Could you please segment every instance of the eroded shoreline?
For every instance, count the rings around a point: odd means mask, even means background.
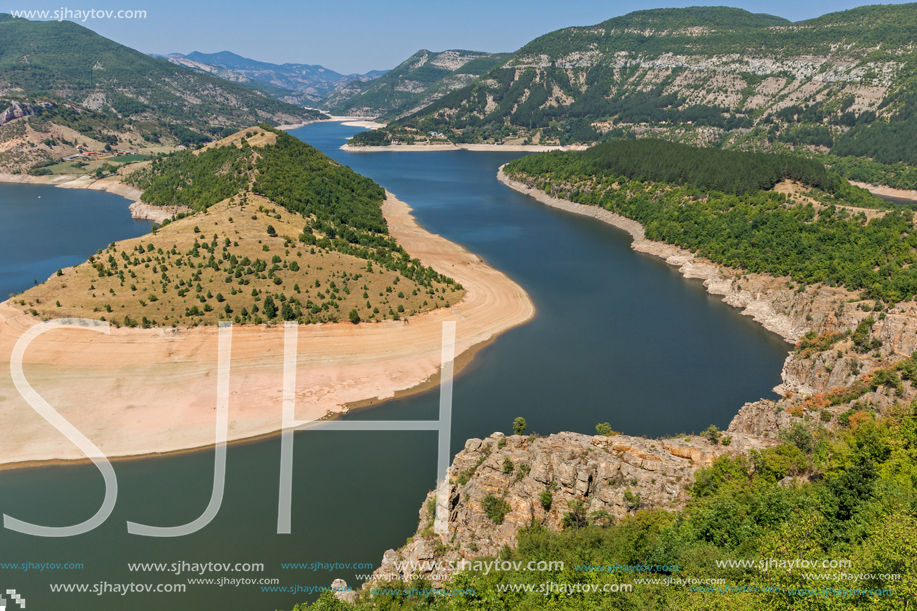
[[[159,223],[172,218],[179,213],[191,210],[180,206],[164,207],[151,206],[141,201],[142,191],[127,185],[115,178],[93,179],[88,176],[65,175],[53,176],[35,176],[0,173],[0,183],[26,184],[52,186],[67,189],[83,189],[101,191],[118,195],[130,201],[129,209],[133,218],[140,220],[149,220]]]
[[[708,293],[724,296],[725,303],[744,310],[743,314],[748,315],[767,329],[779,335],[788,342],[795,343],[808,329],[808,325],[802,324],[794,317],[776,310],[765,294],[739,290],[733,286],[734,273],[708,260],[703,259],[680,247],[646,239],[644,228],[640,223],[597,206],[589,206],[554,197],[508,177],[500,166],[497,176],[498,180],[513,189],[531,197],[546,205],[593,218],[627,231],[634,238],[630,248],[638,252],[654,255],[665,260],[667,264],[676,266],[684,277],[703,280]]]
[[[110,457],[135,457],[202,448],[213,444],[216,392],[217,328],[207,327],[190,329],[112,329],[110,336],[79,330],[59,330],[36,339],[26,355],[25,374],[37,392]],[[429,388],[439,373],[443,321],[457,320],[456,364],[459,368],[475,350],[504,332],[533,318],[535,308],[523,288],[460,246],[422,228],[413,217],[410,207],[389,194],[382,208],[391,233],[413,257],[462,283],[467,295],[452,308],[435,310],[406,320],[359,324],[339,323],[299,326],[296,420],[314,421],[354,405]],[[229,441],[241,441],[276,433],[281,429],[283,366],[283,327],[247,326],[233,329]],[[0,305],[0,427],[7,432],[0,453],[0,463],[10,467],[51,462],[85,460],[84,456],[25,402],[13,386],[9,364],[13,346],[22,333],[39,321],[8,300]]]

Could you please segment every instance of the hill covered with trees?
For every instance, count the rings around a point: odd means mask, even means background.
[[[381,137],[402,141],[422,139],[433,130],[458,143],[518,143],[553,144],[590,143],[622,137],[654,137],[724,148],[800,151],[815,155],[830,151],[837,156],[874,159],[876,163],[917,165],[917,151],[908,135],[917,128],[914,118],[917,54],[911,43],[917,27],[917,10],[913,4],[862,7],[796,23],[779,18],[721,6],[639,11],[592,26],[566,28],[539,37],[465,87],[442,97],[426,108],[390,124]],[[371,144],[381,136],[357,135],[352,144]]]
[[[648,239],[678,245],[715,262],[742,270],[789,277],[800,284],[823,283],[862,292],[864,297],[893,303],[917,298],[917,240],[913,210],[890,205],[853,186],[815,161],[796,157],[696,148],[661,140],[613,141],[583,151],[542,153],[524,157],[504,166],[506,175],[555,196],[582,204],[600,206],[643,224]],[[778,192],[770,188],[785,179],[803,185],[794,193]],[[886,208],[867,219],[866,208]]]
[[[386,193],[376,183],[329,159],[314,148],[283,132],[264,126],[244,131],[193,153],[185,150],[151,162],[125,179],[144,191],[143,200],[153,205],[184,206],[192,210],[141,238],[112,244],[81,265],[64,271],[14,299],[38,316],[95,318],[126,326],[187,326],[231,320],[238,324],[259,324],[294,320],[304,323],[350,320],[354,322],[404,318],[412,314],[455,303],[464,295],[462,287],[411,257],[390,234],[380,208]]]
[[[322,118],[322,113],[281,102],[253,88],[171,64],[167,61],[151,57],[107,39],[78,24],[68,21],[31,21],[0,13],[0,108],[16,103],[33,109],[34,117],[95,140],[86,144],[107,143],[123,147],[192,145],[228,135],[246,126],[264,122],[274,125],[307,122]],[[47,151],[25,151],[49,159],[55,155],[73,153],[73,148],[51,146]],[[0,123],[0,139],[5,141],[17,135],[6,133],[20,129]],[[29,115],[14,122],[31,122],[34,118]]]

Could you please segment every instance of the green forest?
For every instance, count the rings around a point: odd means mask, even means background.
[[[533,182],[538,190],[582,204],[599,206],[642,223],[648,239],[678,245],[715,262],[750,272],[792,277],[799,284],[824,283],[862,292],[863,297],[893,303],[917,297],[917,272],[912,265],[917,259],[917,242],[912,209],[885,203],[827,171],[814,160],[687,147],[664,141],[641,140],[610,143],[579,152],[545,153],[526,156],[507,165],[504,171],[514,179]],[[807,196],[816,203],[791,203],[786,194],[765,190],[783,178],[792,178],[813,187]],[[859,208],[884,208],[881,216],[869,219]]]
[[[597,145],[580,152],[553,152],[528,156],[509,165],[507,169],[518,170],[532,176],[552,175],[552,181],[587,176],[599,179],[624,177],[628,180],[659,182],[691,186],[704,191],[716,191],[732,194],[748,194],[773,188],[780,181],[789,179],[833,193],[841,189],[844,182],[839,176],[830,174],[821,162],[796,156],[734,151],[696,147],[655,139],[621,140]]]
[[[181,130],[190,131],[206,141],[226,128],[237,130],[259,121],[259,117],[287,115],[305,121],[321,117],[321,113],[278,101],[252,88],[171,64],[111,41],[72,21],[31,21],[0,14],[0,70],[7,88],[19,88],[22,96],[42,96],[81,106],[88,96],[102,94],[106,105],[102,112],[123,119],[134,118],[141,122],[156,124],[160,133],[167,134],[174,132],[181,143],[193,143],[194,137]]]
[[[303,217],[303,230],[298,239],[303,244],[332,250],[378,263],[387,269],[397,271],[421,285],[429,287],[433,281],[452,285],[453,281],[415,260],[391,237],[381,211],[386,192],[374,182],[335,162],[314,148],[285,132],[261,124],[260,128],[276,135],[276,144],[252,148],[244,138],[239,146],[212,147],[198,152],[180,151],[155,160],[148,166],[128,176],[126,182],[144,191],[142,198],[144,202],[159,206],[183,205],[200,212],[223,200],[251,191]]]

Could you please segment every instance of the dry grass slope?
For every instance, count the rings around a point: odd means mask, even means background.
[[[362,321],[396,319],[457,303],[464,295],[464,290],[434,281],[429,289],[402,275],[353,256],[301,244],[294,237],[301,233],[305,218],[251,194],[216,204],[206,211],[168,224],[151,235],[112,244],[81,265],[64,270],[14,299],[41,318],[79,317],[106,320],[118,326],[169,327],[215,324],[222,319],[239,324],[258,324],[294,320],[304,323],[347,321],[353,309]]]

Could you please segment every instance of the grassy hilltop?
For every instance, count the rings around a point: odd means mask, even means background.
[[[184,151],[153,162],[126,179],[144,190],[143,200],[153,205],[184,205],[193,212],[143,237],[112,244],[81,265],[61,271],[46,282],[16,297],[15,301],[41,317],[92,317],[127,326],[189,326],[230,320],[243,325],[295,320],[302,323],[396,319],[458,302],[465,293],[458,284],[411,258],[389,234],[380,206],[386,194],[382,188],[289,135],[263,126],[239,133],[194,153]]]

